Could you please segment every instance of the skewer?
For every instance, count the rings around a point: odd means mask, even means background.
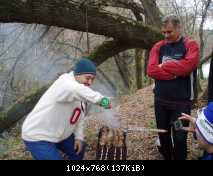
[[[114,155],[114,160],[116,160],[116,154],[117,156],[116,148],[115,146]]]
[[[123,152],[121,151],[123,151],[121,147],[120,150],[120,160],[122,160]]]
[[[105,160],[107,160],[108,156],[108,152],[109,150],[108,145],[106,149]]]
[[[100,160],[104,159],[103,158],[103,146],[101,146],[101,153]]]
[[[142,131],[147,132],[151,132],[164,133],[169,132],[167,130],[163,129],[155,129],[142,127],[134,126],[128,126],[127,132],[128,131],[134,131],[132,132],[137,131],[139,131],[144,132]]]

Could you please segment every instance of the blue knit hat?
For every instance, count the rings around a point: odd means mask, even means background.
[[[198,117],[196,121],[196,125],[199,131],[202,136],[209,144],[213,144],[213,102],[210,102],[207,107],[204,107],[202,111],[198,116]]]
[[[74,75],[88,74],[92,74],[96,75],[96,67],[94,63],[90,60],[87,58],[81,58],[76,64],[74,70]]]

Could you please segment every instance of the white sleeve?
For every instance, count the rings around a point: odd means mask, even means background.
[[[78,85],[77,89],[74,90],[76,97],[77,98],[80,100],[81,100],[85,101],[83,100],[89,101],[93,103],[98,103],[104,96],[100,93],[96,91],[95,91],[88,87],[83,85]]]
[[[83,85],[84,84],[74,84],[74,85],[66,87],[58,96],[57,98],[57,102],[62,102],[60,103],[67,102],[71,102],[75,99],[78,99],[80,101],[86,101],[84,100],[94,103],[98,103],[104,96],[98,92],[95,91],[88,87]]]

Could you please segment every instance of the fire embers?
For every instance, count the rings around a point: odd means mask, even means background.
[[[101,128],[99,132],[97,149],[96,154],[96,159],[99,160],[126,160],[127,156],[126,139],[126,133],[119,129],[109,129],[109,128],[105,126]]]

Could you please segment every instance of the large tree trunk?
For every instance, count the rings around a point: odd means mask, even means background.
[[[127,89],[131,88],[131,86],[130,75],[131,75],[128,68],[128,64],[125,61],[127,60],[123,59],[125,56],[116,55],[115,57],[114,55],[116,65],[118,69],[119,73],[120,74],[124,84],[126,88],[129,88]]]
[[[143,51],[145,50],[139,49],[135,49],[135,56],[136,72],[136,83],[137,89],[141,89],[143,86],[143,65],[144,67],[143,63],[143,59],[144,61],[143,56]]]
[[[88,32],[100,35],[104,35],[130,44],[130,49],[132,44],[140,46],[142,48],[149,48],[158,40],[162,38],[161,34],[156,30],[152,29],[151,27],[145,26],[133,20],[125,18],[119,15],[110,13],[99,9],[89,5],[86,6],[74,0],[45,0],[47,1],[39,0],[6,0],[8,1],[0,0],[0,22],[10,22],[33,23],[44,24],[50,26],[55,26],[62,27],[79,31],[87,32],[86,19],[86,8],[87,10]]]
[[[161,17],[163,16],[158,7],[157,8],[156,0],[140,0],[140,1],[144,8],[144,12],[146,23],[146,24],[150,24],[154,26],[159,28],[161,25]]]
[[[145,16],[144,20],[143,20],[145,24],[149,25],[154,26],[157,28],[160,28],[161,24],[161,19],[162,15],[159,9],[156,4],[155,0],[140,0],[140,1],[144,8],[144,16]],[[144,86],[143,84],[145,79],[146,71],[146,62],[145,60],[149,58],[147,57],[146,59],[147,52],[149,51],[142,49],[136,49],[135,53],[136,67],[136,85],[138,89],[140,89]],[[141,21],[141,19],[137,18],[137,15],[136,18],[139,21]],[[151,9],[153,10],[150,10]]]

